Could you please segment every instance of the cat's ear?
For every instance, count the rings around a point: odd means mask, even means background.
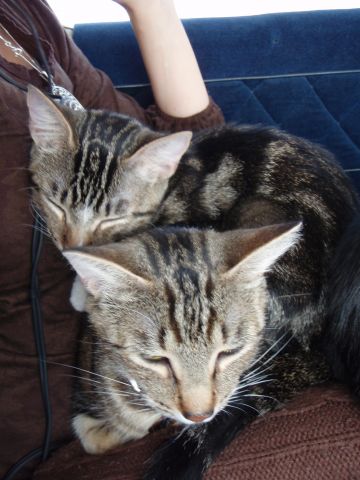
[[[104,258],[101,254],[104,249],[95,247],[88,247],[83,250],[70,250],[62,252],[77,273],[86,290],[92,295],[97,298],[119,294],[120,289],[123,295],[128,287],[133,288],[135,287],[146,288],[152,283],[129,267],[120,265],[114,261]]]
[[[301,236],[302,222],[296,223],[277,224],[259,228],[233,231],[223,234],[225,243],[223,247],[226,270],[222,275],[223,278],[230,279],[239,274],[250,281],[250,284],[262,278],[265,273],[270,270],[274,263],[292,247],[297,244]]]
[[[143,146],[128,159],[127,163],[133,173],[134,173],[143,180],[147,182],[154,183],[163,180],[167,180],[175,173],[181,158],[188,148],[192,137],[192,132],[188,131],[182,131],[173,134],[158,138]]]
[[[66,145],[71,148],[75,148],[75,142],[73,129],[62,111],[53,101],[34,86],[29,85],[27,95],[27,103],[29,111],[29,128],[31,136],[35,144],[41,149],[51,151],[56,150]]]

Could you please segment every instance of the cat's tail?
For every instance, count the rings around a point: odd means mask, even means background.
[[[348,227],[342,238],[330,269],[328,298],[329,312],[328,319],[325,330],[324,341],[325,350],[336,378],[348,384],[360,400],[360,216],[357,216]]]

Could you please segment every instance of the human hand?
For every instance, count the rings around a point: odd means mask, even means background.
[[[122,6],[130,13],[138,12],[151,9],[155,7],[163,7],[173,5],[173,0],[112,0]]]

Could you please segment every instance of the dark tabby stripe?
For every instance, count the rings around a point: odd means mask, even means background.
[[[175,336],[176,340],[178,343],[182,343],[182,338],[180,330],[176,320],[175,313],[175,306],[176,298],[175,294],[171,288],[169,284],[165,283],[165,293],[167,298],[167,302],[169,307],[169,321],[171,329]]]
[[[118,166],[118,159],[123,156],[128,148],[131,153],[134,143],[133,138],[139,127],[137,122],[130,122],[126,119],[119,116],[112,118],[106,113],[97,112],[96,115],[87,114],[79,129],[78,137],[82,139],[81,145],[74,157],[73,175],[70,183],[72,196],[72,203],[75,208],[82,204],[92,205],[95,211],[99,212],[102,205],[105,200]]]

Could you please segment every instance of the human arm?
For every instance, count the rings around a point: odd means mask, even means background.
[[[40,34],[47,42],[53,51],[55,61],[52,67],[55,83],[63,86],[73,93],[83,105],[86,108],[104,109],[116,111],[136,118],[155,129],[171,131],[188,130],[196,130],[218,126],[224,122],[221,110],[211,98],[207,107],[201,111],[187,117],[179,117],[163,112],[161,108],[156,104],[143,109],[134,98],[123,93],[116,89],[107,75],[93,66],[65,32],[44,0],[35,0],[27,6],[33,11],[36,24]],[[69,81],[64,81],[64,72],[68,77]]]
[[[202,111],[209,105],[209,97],[200,70],[191,45],[181,22],[178,17],[172,0],[113,0],[122,5],[127,10],[141,51],[144,63],[148,73],[156,103],[163,112],[174,117],[189,117]]]

